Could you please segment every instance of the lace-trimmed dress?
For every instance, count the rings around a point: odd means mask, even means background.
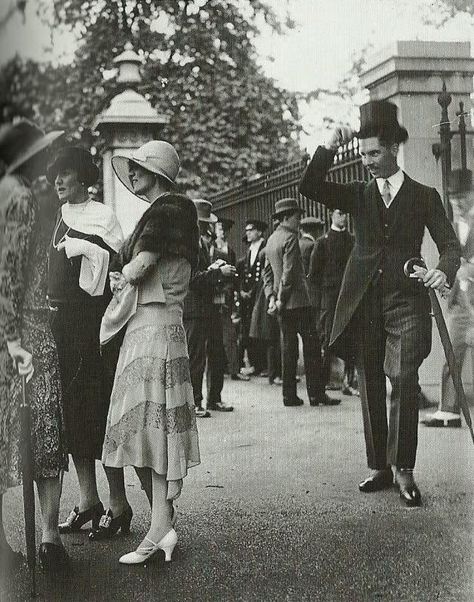
[[[120,352],[108,416],[102,459],[104,465],[112,467],[134,466],[151,468],[159,474],[165,475],[168,481],[180,480],[187,475],[187,469],[200,463],[199,448],[186,338],[182,322],[183,302],[188,289],[191,270],[190,264],[184,258],[162,258],[156,266],[163,286],[166,303],[153,302],[139,305],[136,312],[128,324]]]
[[[55,477],[68,466],[65,438],[59,365],[56,348],[49,326],[49,312],[46,300],[47,262],[47,250],[50,233],[50,225],[38,220],[37,203],[28,185],[16,176],[5,176],[0,183],[0,494],[20,482],[19,429],[18,409],[21,397],[21,383],[7,350],[6,340],[21,339],[22,346],[32,353],[35,372],[27,387],[27,396],[31,409],[31,430],[35,479]]]

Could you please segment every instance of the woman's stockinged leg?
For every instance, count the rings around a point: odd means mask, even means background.
[[[95,463],[95,459],[85,458],[81,458],[73,456],[73,461],[75,466],[79,484],[80,491],[79,512],[83,512],[95,505],[100,501],[97,489]]]
[[[58,527],[60,499],[62,487],[62,481],[60,477],[40,479],[37,480],[37,490],[41,508],[42,520],[42,543],[52,543],[58,545],[62,545]]]
[[[129,506],[126,494],[124,478],[124,472],[122,468],[103,467],[108,481],[109,489],[109,506],[115,518],[116,517],[120,516]]]
[[[171,521],[171,506],[167,498],[168,492],[168,484],[165,475],[160,475],[151,469],[152,489],[152,502],[151,525],[146,537],[154,543],[158,543],[172,528]],[[146,545],[146,541],[143,543]]]
[[[147,467],[135,467],[135,471],[140,481],[142,489],[144,490],[148,499],[151,509],[152,507],[152,470]]]

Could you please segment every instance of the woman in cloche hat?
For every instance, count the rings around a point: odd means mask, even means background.
[[[61,204],[49,249],[49,266],[48,293],[51,312],[51,325],[58,351],[63,388],[65,423],[69,449],[77,472],[80,494],[78,503],[59,527],[61,534],[76,532],[89,522],[93,525],[88,538],[94,541],[112,536],[120,529],[128,531],[132,516],[132,511],[127,501],[122,470],[106,470],[109,487],[109,507],[106,513],[98,494],[94,461],[101,458],[101,454],[113,377],[100,350],[99,333],[101,320],[111,296],[108,280],[109,262],[119,249],[123,241],[122,233],[114,212],[107,206],[90,198],[88,189],[95,184],[99,176],[99,171],[89,151],[79,146],[71,146],[60,149],[46,171],[48,180],[55,188]]]
[[[169,561],[177,540],[174,524],[173,500],[179,496],[188,468],[199,464],[200,460],[187,346],[182,317],[184,299],[187,294],[192,270],[197,265],[199,238],[196,209],[191,200],[172,191],[179,168],[179,158],[174,148],[168,142],[152,140],[136,150],[131,157],[113,157],[112,162],[115,173],[125,186],[150,204],[121,250],[114,281],[115,295],[102,322],[102,333],[107,332],[107,338],[113,335],[113,322],[108,320],[110,309],[131,298],[132,302],[125,320],[121,319],[117,330],[127,323],[118,361],[107,423],[102,459],[105,466],[120,468],[130,465],[135,467],[146,488],[146,474],[151,482],[151,524],[146,536],[136,550],[120,557],[122,564],[141,564],[161,549]]]
[[[19,426],[18,408],[20,404],[21,390],[18,374],[25,375],[28,382],[27,394],[31,412],[31,430],[33,465],[42,514],[42,542],[40,548],[40,560],[45,570],[56,570],[65,566],[68,559],[60,538],[57,526],[61,488],[60,475],[68,466],[62,411],[60,374],[56,349],[49,325],[49,314],[46,297],[47,267],[47,247],[57,205],[49,191],[45,198],[35,197],[30,184],[43,173],[46,163],[46,152],[51,143],[61,136],[63,132],[52,132],[46,135],[30,121],[22,120],[12,124],[6,124],[0,130],[0,159],[2,174],[0,185],[0,328],[4,343],[0,348],[0,520],[2,498],[7,489],[18,484],[20,479]],[[22,554],[13,552],[6,540],[2,519],[0,522],[0,574],[4,575],[17,567]]]

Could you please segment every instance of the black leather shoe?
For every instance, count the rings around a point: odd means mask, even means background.
[[[399,485],[400,497],[407,507],[417,507],[422,505],[422,501],[421,494],[415,482],[408,486],[403,485]]]
[[[391,468],[386,468],[388,469],[380,470],[375,472],[363,481],[359,483],[359,490],[365,493],[374,492],[389,488],[393,485],[393,474]]]
[[[235,407],[227,405],[223,402],[211,403],[208,402],[207,407],[208,409],[214,411],[227,412],[231,412],[235,409],[233,408]]]
[[[411,507],[416,507],[421,506],[422,503],[421,494],[413,478],[413,469],[397,469],[396,476],[396,481],[399,488],[400,497],[406,506]]]
[[[59,532],[63,534],[80,531],[83,525],[92,520],[92,529],[97,529],[98,527],[100,518],[105,512],[104,508],[101,502],[98,502],[97,504],[82,512],[79,512],[79,508],[76,506],[70,513],[65,522],[59,524]]]
[[[334,406],[338,405],[341,403],[341,399],[338,398],[334,399],[330,397],[326,394],[325,394],[321,397],[314,397],[310,398],[310,405],[313,406],[321,405]]]
[[[51,543],[41,543],[39,550],[39,560],[42,568],[45,572],[52,573],[60,572],[66,570],[70,565],[70,560],[63,546]]]
[[[285,399],[284,397],[283,402],[284,406],[287,406],[291,407],[295,406],[299,406],[303,405],[304,402],[301,398],[297,397],[293,398],[295,399]]]
[[[90,541],[98,541],[108,539],[112,537],[120,530],[122,534],[128,534],[130,531],[130,526],[133,515],[133,512],[130,506],[121,514],[114,519],[113,514],[110,508],[100,519],[99,524],[97,529],[93,529],[89,534]]]

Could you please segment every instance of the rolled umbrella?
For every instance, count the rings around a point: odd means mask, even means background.
[[[21,457],[23,496],[24,510],[25,534],[27,557],[27,564],[29,569],[31,581],[31,597],[36,597],[36,548],[35,525],[35,502],[33,470],[33,459],[31,433],[31,409],[27,400],[26,391],[26,377],[22,374],[22,398],[19,411],[21,434]]]
[[[466,398],[461,377],[461,372],[458,367],[447,327],[438,298],[434,289],[428,288],[429,295],[433,313],[445,355],[450,374],[463,415],[470,432],[474,444],[474,432],[469,407]],[[427,269],[426,265],[423,259],[419,258],[411,258],[404,264],[404,272],[406,276],[410,277],[414,270],[414,265]]]

